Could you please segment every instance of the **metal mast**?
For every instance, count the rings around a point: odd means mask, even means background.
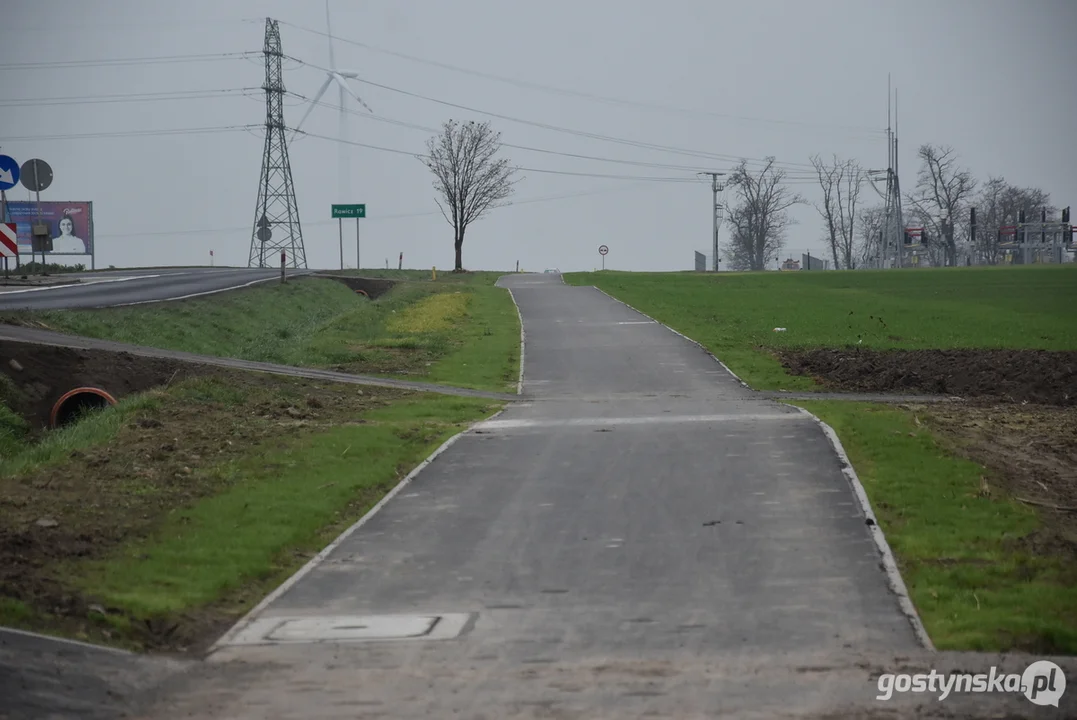
[[[283,97],[285,90],[283,81],[281,41],[277,21],[267,17],[264,47],[266,76],[264,88],[266,97],[265,143],[248,267],[276,267],[279,262],[277,256],[281,251],[285,252],[286,265],[293,268],[306,268],[307,266],[285,135],[283,112]]]

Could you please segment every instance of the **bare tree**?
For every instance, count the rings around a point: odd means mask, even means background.
[[[436,201],[444,217],[454,229],[455,271],[463,271],[462,246],[467,228],[512,194],[516,181],[514,177],[515,170],[507,159],[498,157],[501,148],[500,133],[494,132],[488,123],[465,122],[445,121],[441,134],[428,139],[426,155],[420,158],[435,175],[434,187],[438,194]]]
[[[818,155],[810,159],[816,171],[823,194],[823,202],[815,206],[824,220],[835,269],[855,269],[857,262],[855,247],[855,227],[860,194],[865,178],[864,171],[855,160],[840,160],[835,154],[832,164],[825,164]]]
[[[731,174],[729,185],[736,190],[738,201],[730,210],[728,217],[731,239],[725,250],[731,266],[747,265],[750,270],[763,270],[771,260],[777,259],[785,240],[785,231],[793,222],[788,213],[788,208],[805,201],[799,194],[791,193],[784,183],[784,171],[774,167],[775,158],[768,157],[763,168],[756,173],[748,169],[746,161],[742,161]]]
[[[917,150],[921,164],[914,193],[906,198],[912,213],[922,221],[926,229],[931,229],[926,244],[929,254],[934,255],[933,260],[950,265],[956,264],[957,253],[955,223],[959,222],[970,201],[977,184],[969,171],[958,166],[956,152],[950,147],[938,147],[925,143]]]
[[[861,209],[858,214],[858,241],[856,254],[859,266],[870,266],[875,264],[879,261],[882,251],[882,237],[886,224],[886,210],[884,206],[878,205]]]

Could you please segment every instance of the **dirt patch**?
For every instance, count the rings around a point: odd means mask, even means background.
[[[319,273],[318,277],[328,278],[342,283],[354,291],[361,291],[368,297],[373,300],[388,292],[399,283],[396,281],[388,279],[374,278],[365,278],[335,275],[328,273]]]
[[[39,430],[48,426],[49,415],[54,403],[67,391],[80,386],[100,387],[118,400],[128,395],[210,372],[209,367],[165,359],[135,356],[127,353],[67,348],[0,341],[0,371],[13,381],[16,390],[15,397],[5,398],[12,409],[28,420],[34,429]]]
[[[824,386],[847,391],[939,394],[969,398],[975,397],[1063,406],[1077,406],[1077,351],[1005,350],[916,350],[814,349],[776,351],[779,361],[791,374],[811,376]]]
[[[1077,568],[1077,407],[1067,407],[984,403],[980,404],[908,406],[922,422],[952,443],[958,453],[989,468],[989,478],[983,480],[986,492],[1006,495],[1020,499],[1035,507],[1043,523],[1043,529],[1016,541],[1017,548],[1033,556],[1062,556],[1070,559],[1072,567]]]
[[[0,597],[18,600],[42,615],[40,626],[78,636],[145,649],[188,650],[203,648],[282,577],[251,583],[212,606],[200,608],[178,617],[135,618],[83,595],[69,582],[69,564],[102,558],[133,541],[150,537],[172,511],[228,489],[232,476],[220,470],[231,460],[249,457],[255,449],[355,420],[358,414],[411,394],[406,391],[348,385],[203,367],[201,377],[175,382],[167,392],[155,391],[158,405],[132,413],[113,440],[89,449],[72,451],[59,463],[0,480]],[[341,508],[341,523],[354,516],[370,497],[356,497],[348,508]],[[281,558],[281,571],[290,571],[308,558],[297,552],[294,558]],[[167,381],[173,368],[165,366],[154,370]],[[326,527],[326,542],[342,528]],[[140,382],[151,382],[145,371]]]

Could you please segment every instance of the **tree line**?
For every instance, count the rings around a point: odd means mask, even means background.
[[[955,266],[962,256],[977,264],[997,264],[1003,259],[999,229],[1017,224],[1020,217],[1030,221],[1038,220],[1045,210],[1049,220],[1056,217],[1059,209],[1051,203],[1050,194],[1041,188],[1016,186],[1001,176],[991,176],[981,185],[961,163],[953,147],[924,144],[917,149],[919,167],[913,190],[902,196],[905,225],[923,227],[922,248],[933,266]],[[727,210],[731,237],[724,248],[730,270],[762,270],[778,260],[794,221],[788,210],[807,201],[788,187],[785,173],[770,156],[758,171],[750,170],[743,160],[732,173],[729,185],[737,199]],[[864,186],[871,182],[867,171],[856,160],[834,157],[827,161],[816,155],[810,159],[821,190],[821,199],[813,204],[822,220],[823,240],[835,269],[853,269],[870,265],[880,256],[885,217],[884,205],[863,203]],[[971,218],[973,208],[976,212],[976,232],[973,238]]]
[[[1045,210],[1052,219],[1058,211],[1042,188],[1017,186],[996,175],[981,184],[961,164],[953,147],[924,144],[917,149],[919,167],[912,191],[902,197],[905,225],[924,227],[921,246],[932,266],[958,265],[960,255],[980,264],[997,264],[1003,258],[998,229],[1016,224],[1022,216],[1032,222]],[[455,271],[463,271],[462,249],[467,228],[494,208],[506,204],[520,178],[508,160],[500,156],[500,136],[489,124],[448,120],[439,134],[429,138],[425,154],[418,158],[433,172],[437,206],[454,231]],[[779,259],[793,222],[790,210],[809,201],[789,188],[785,171],[769,156],[756,171],[743,160],[731,173],[729,184],[736,198],[727,211],[730,239],[724,247],[728,268],[735,270],[763,270]],[[872,182],[866,169],[853,159],[832,158],[826,161],[817,155],[810,158],[822,197],[813,204],[821,219],[823,241],[835,269],[853,269],[872,265],[882,252],[881,241],[885,223],[884,205],[864,203],[865,185]],[[976,233],[971,232],[970,211],[977,210]]]

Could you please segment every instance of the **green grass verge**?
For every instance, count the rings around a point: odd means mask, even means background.
[[[340,426],[281,445],[256,449],[247,457],[214,469],[229,478],[230,489],[173,512],[151,538],[128,545],[109,559],[73,569],[75,583],[86,593],[139,619],[182,612],[210,603],[245,583],[295,570],[295,552],[320,550],[332,536],[323,530],[341,520],[341,511],[358,498],[348,514],[353,518],[363,514],[400,480],[403,470],[413,467],[466,424],[489,414],[487,401],[429,395],[398,404],[391,413],[373,413],[360,417],[372,423]]]
[[[133,648],[181,649],[206,643],[369,509],[442,442],[500,407],[487,400],[413,393],[226,372],[218,376],[189,379],[169,388],[133,397],[46,436],[41,444],[26,447],[0,464],[0,526],[11,530],[0,536],[0,563],[13,562],[0,575],[0,624]],[[58,521],[47,529],[35,528],[39,517]]]
[[[1077,615],[1073,611],[1077,594],[1077,572],[1057,557],[1039,556],[1023,549],[1021,540],[1042,526],[1035,511],[1010,499],[980,495],[980,478],[986,471],[974,462],[957,458],[926,429],[916,425],[907,410],[841,401],[798,401],[794,403],[816,414],[836,430],[865,488],[881,526],[896,557],[912,599],[934,644],[941,650],[1005,651],[1017,648],[1042,653],[1077,654]]]
[[[78,335],[203,354],[310,367],[330,367],[348,371],[430,381],[484,390],[505,391],[514,389],[519,366],[519,322],[509,293],[492,285],[500,273],[438,274],[438,282],[407,281],[374,302],[361,298],[338,281],[303,277],[286,284],[272,283],[206,298],[122,308],[4,313],[0,322],[38,323],[52,329]],[[425,332],[390,332],[386,327],[388,319],[432,295],[466,293],[469,300],[467,311],[457,316],[453,325]]]
[[[847,347],[922,349],[971,348],[1032,348],[1052,350],[1077,350],[1077,325],[1072,314],[1077,302],[1077,265],[1003,268],[961,268],[893,271],[726,273],[715,274],[598,272],[565,274],[567,284],[595,286],[705,345],[746,382],[758,389],[804,390],[816,387],[809,377],[789,376],[769,350],[784,348]],[[787,327],[787,332],[773,333],[775,327]]]

